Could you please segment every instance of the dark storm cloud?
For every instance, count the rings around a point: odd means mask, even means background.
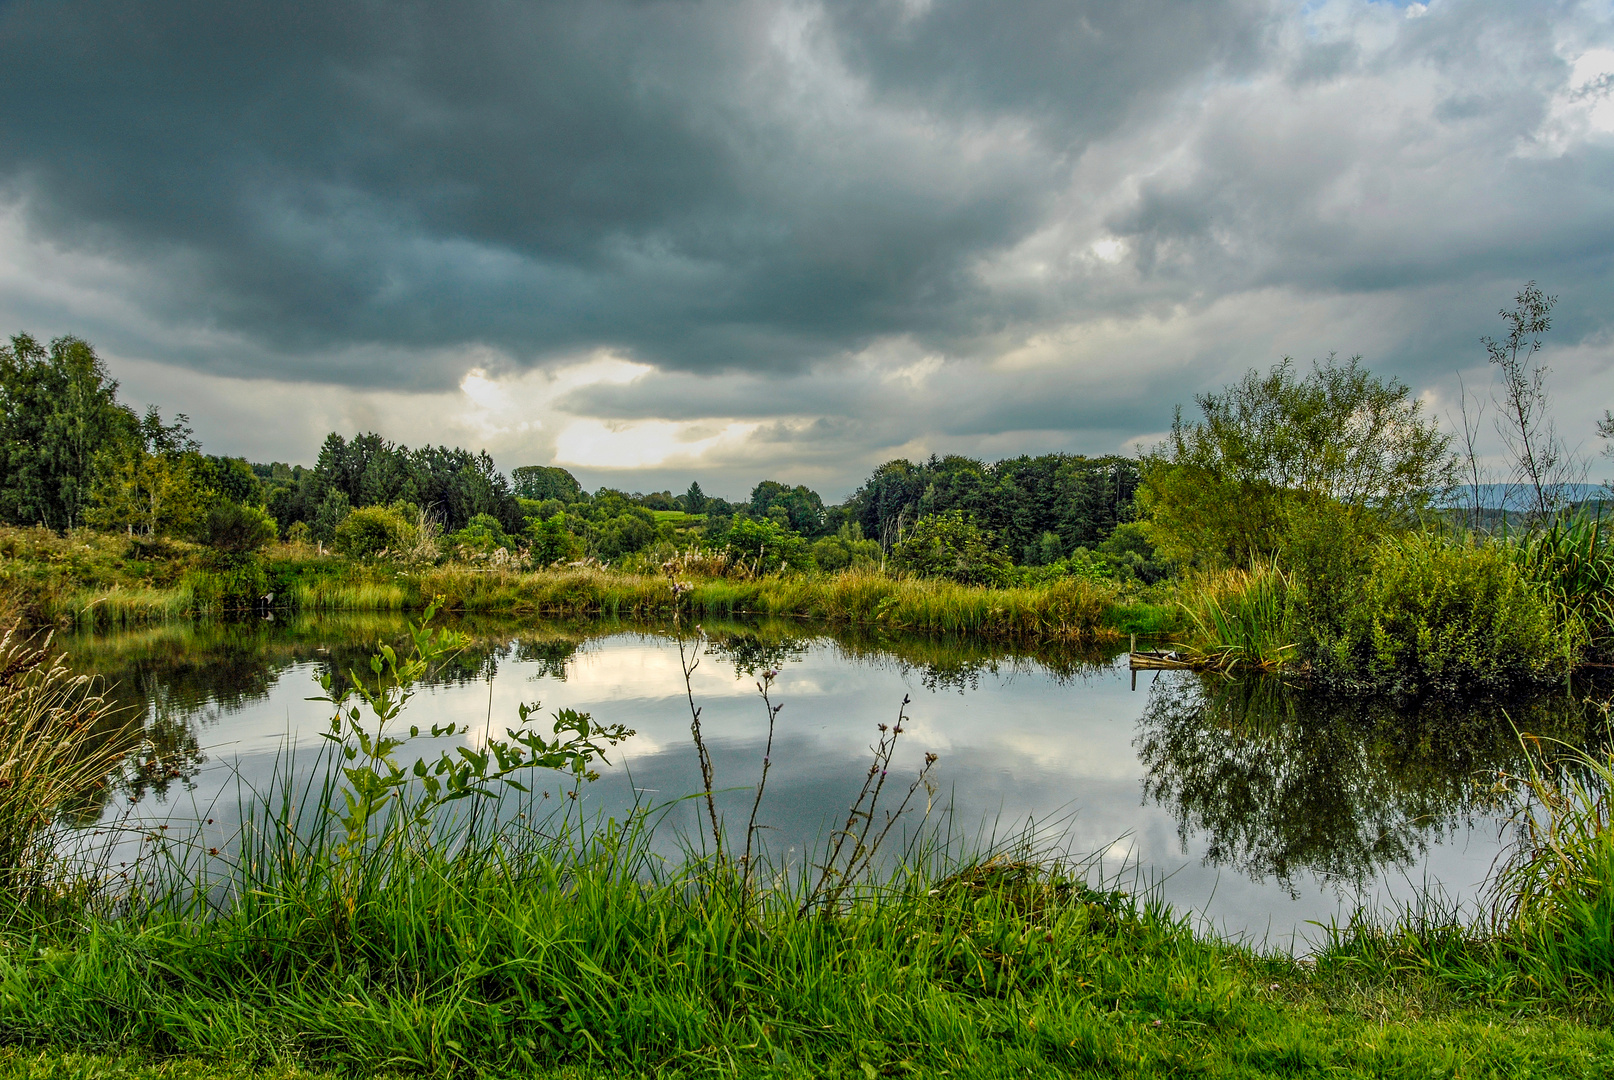
[[[209,441],[251,438],[258,454],[306,461],[322,424],[382,426],[391,438],[488,442],[506,465],[579,454],[603,482],[611,460],[657,462],[637,472],[659,488],[692,461],[739,489],[763,467],[846,492],[883,457],[927,453],[1108,452],[1169,425],[1172,406],[1281,358],[1363,353],[1372,368],[1446,402],[1458,371],[1484,380],[1480,335],[1501,330],[1496,311],[1531,277],[1561,297],[1551,341],[1563,423],[1588,431],[1614,386],[1614,38],[1607,8],[1572,2],[1300,0],[857,0],[265,5],[0,2],[0,315],[16,328],[88,334],[149,397],[192,410]],[[296,427],[275,414],[310,395],[309,382],[330,384]],[[190,368],[268,381],[200,380]],[[663,449],[610,456],[640,438]],[[598,349],[650,365],[625,370]]]
[[[383,4],[24,3],[0,7],[0,173],[41,237],[155,268],[138,299],[162,318],[234,331],[252,345],[240,357],[190,356],[217,371],[319,377],[359,384],[440,385],[458,372],[399,372],[362,346],[434,348],[481,341],[524,361],[603,344],[673,368],[789,367],[897,330],[951,340],[997,318],[968,270],[979,255],[1011,243],[1041,222],[1063,158],[1185,82],[1250,53],[1261,19],[1248,3],[945,5],[920,18],[895,5],[848,5],[826,13],[731,3]],[[1030,133],[993,140],[1005,117]],[[967,161],[958,148],[973,139],[984,151]]]
[[[985,111],[1030,117],[1050,135],[1050,143],[1077,148],[1175,92],[1181,84],[1204,78],[1211,67],[1235,75],[1256,64],[1271,21],[1269,5],[1252,0],[1200,3],[1193,0],[1131,0],[1125,3],[1073,3],[1068,0],[1028,0],[1008,6],[996,0],[879,3],[834,0],[826,6],[851,57],[884,90],[929,108]]]

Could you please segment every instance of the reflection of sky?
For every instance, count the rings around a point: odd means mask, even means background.
[[[1357,898],[1303,875],[1296,879],[1297,899],[1279,882],[1252,883],[1237,871],[1201,863],[1208,838],[1191,834],[1186,853],[1171,813],[1143,800],[1141,767],[1133,742],[1146,701],[1146,674],[1133,693],[1123,664],[1063,683],[1033,666],[982,674],[976,691],[926,690],[922,670],[884,661],[849,660],[830,642],[816,642],[797,660],[784,662],[772,694],[780,712],[767,800],[761,813],[771,849],[799,863],[801,850],[828,831],[860,785],[879,723],[893,723],[904,693],[913,697],[892,777],[904,790],[926,751],[937,753],[938,803],[952,803],[954,829],[1018,831],[1030,820],[1064,822],[1064,847],[1077,854],[1104,852],[1111,871],[1128,859],[1148,877],[1163,880],[1166,897],[1180,910],[1200,911],[1222,930],[1283,942],[1308,923],[1347,917]],[[540,663],[504,658],[493,681],[421,688],[401,724],[457,723],[500,731],[516,721],[518,705],[541,700],[540,725],[554,709],[573,708],[638,730],[586,796],[595,809],[618,809],[639,789],[658,801],[691,794],[700,789],[677,648],[665,638],[623,633],[594,641],[567,663],[565,680],[542,675]],[[315,664],[298,664],[283,671],[266,696],[228,712],[212,711],[198,736],[209,759],[190,790],[135,809],[139,816],[216,817],[217,844],[224,840],[223,822],[237,818],[236,768],[247,783],[262,784],[291,735],[301,761],[310,760],[330,713],[316,700]],[[736,676],[733,664],[707,654],[691,678],[721,788],[747,787],[757,778],[767,725],[753,676]],[[1440,883],[1449,895],[1471,899],[1498,850],[1494,825],[1481,824],[1433,847],[1425,860],[1391,872],[1361,899],[1380,905],[1411,898],[1423,882]],[[727,791],[721,802],[732,832],[741,831],[751,791]],[[698,827],[690,801],[673,818],[685,830]]]

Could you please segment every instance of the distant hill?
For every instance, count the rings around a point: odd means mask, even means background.
[[[1519,485],[1497,484],[1479,484],[1479,505],[1487,509],[1516,511],[1529,509],[1533,500],[1533,491]],[[1565,493],[1569,502],[1577,503],[1593,499],[1607,498],[1610,492],[1605,484],[1568,484]],[[1463,485],[1454,492],[1455,503],[1460,506],[1472,505],[1472,485]]]

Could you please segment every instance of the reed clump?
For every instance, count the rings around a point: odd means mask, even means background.
[[[1185,647],[1188,663],[1211,670],[1274,673],[1296,662],[1299,650],[1299,626],[1291,576],[1274,563],[1245,570],[1213,572],[1198,578],[1183,605],[1192,623],[1192,636]]]
[[[1495,925],[1529,966],[1551,973],[1557,980],[1603,987],[1614,986],[1614,747],[1583,748],[1526,737],[1528,767],[1522,775],[1502,777],[1500,783],[1515,803],[1516,842],[1492,885]]]
[[[1527,533],[1515,542],[1514,555],[1522,571],[1545,590],[1560,624],[1575,624],[1594,656],[1603,657],[1614,651],[1614,546],[1610,545],[1609,528],[1600,515],[1583,508],[1572,514],[1555,517],[1543,527]]]
[[[15,903],[30,903],[48,893],[55,881],[56,855],[53,830],[60,816],[105,786],[119,755],[104,730],[111,708],[92,677],[72,674],[61,655],[50,650],[49,641],[29,642],[15,628],[0,633],[0,895]]]

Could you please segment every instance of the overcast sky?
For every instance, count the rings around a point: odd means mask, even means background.
[[[1549,356],[1560,428],[1595,453],[1592,420],[1614,401],[1614,22],[1609,3],[1441,0],[1425,4],[1235,0],[879,0],[397,4],[118,3],[0,0],[0,331],[87,337],[108,360],[129,401],[188,413],[210,452],[309,464],[327,430],[489,448],[503,467],[558,462],[593,485],[742,494],[764,475],[842,497],[879,461],[937,453],[1125,452],[1168,427],[1173,405],[1280,358],[1362,353],[1371,369],[1405,379],[1443,417],[1459,386],[1488,387],[1481,335],[1503,332],[1497,312],[1529,278],[1559,297]]]

